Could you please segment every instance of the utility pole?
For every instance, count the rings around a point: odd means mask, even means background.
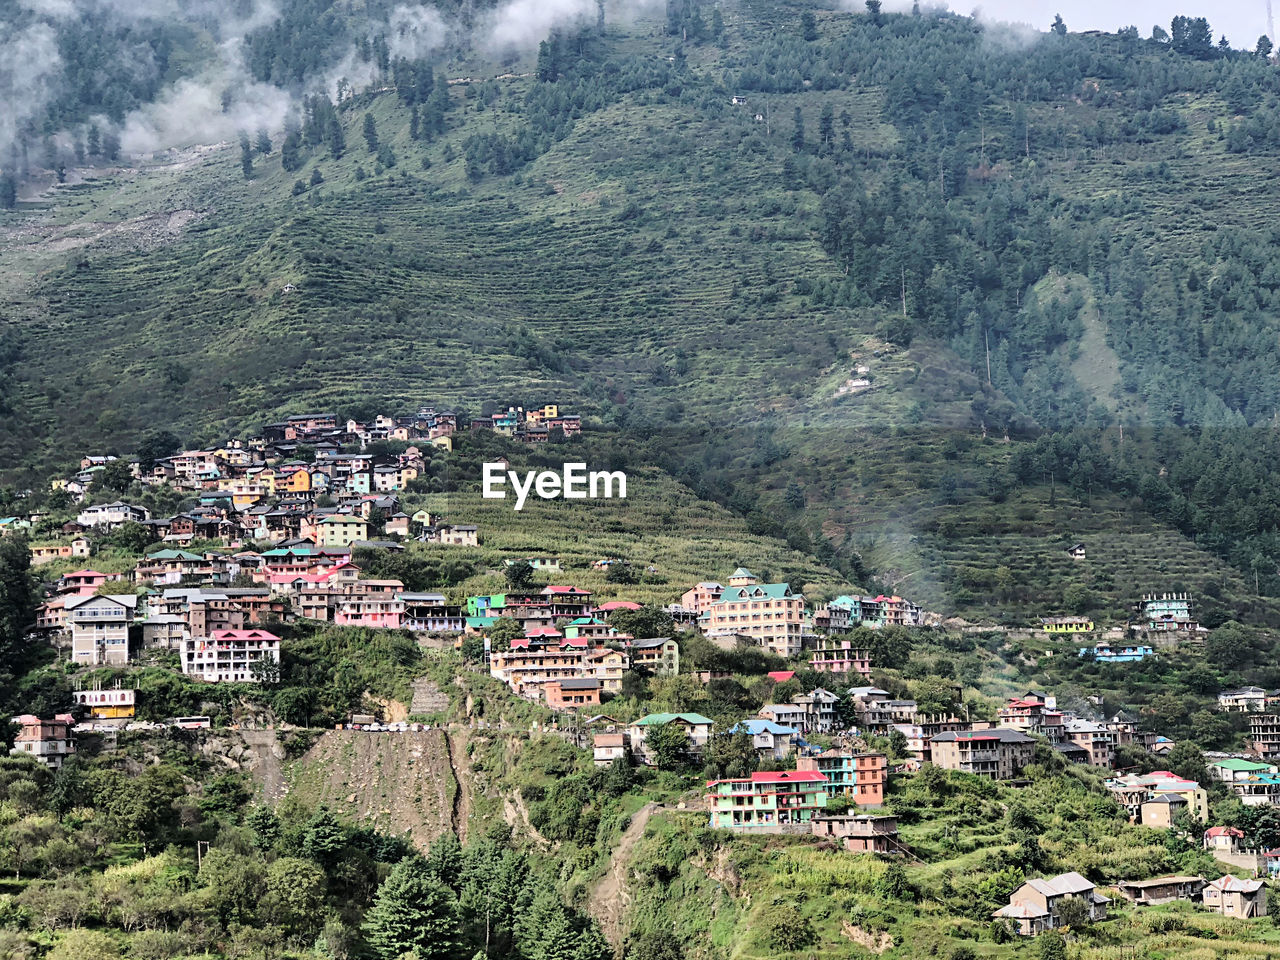
[[[210,842],[206,841],[197,840],[197,872],[199,872],[203,854],[209,850]]]
[[[905,318],[907,315],[907,307],[905,283],[905,266],[901,268],[902,274],[901,272],[902,279],[901,280],[902,314]]]
[[[989,330],[984,327],[984,337],[986,348],[986,364],[988,380],[988,385],[992,387],[991,364],[991,359],[989,343]]]

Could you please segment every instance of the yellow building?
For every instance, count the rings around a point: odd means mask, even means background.
[[[365,520],[357,516],[335,514],[324,518],[317,524],[320,546],[331,547],[349,546],[353,541],[368,540],[368,525]]]
[[[73,693],[75,703],[87,709],[90,716],[95,719],[132,719],[135,715],[135,691],[131,689],[117,689],[103,690],[81,690]]]
[[[1042,628],[1045,632],[1056,633],[1068,633],[1091,632],[1096,628],[1093,621],[1086,617],[1057,617],[1055,618],[1041,618]]]

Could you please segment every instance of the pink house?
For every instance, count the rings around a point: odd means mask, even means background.
[[[341,625],[399,629],[404,627],[405,602],[397,596],[383,594],[371,593],[344,597],[339,601],[334,613],[334,624]]]
[[[68,593],[83,596],[93,595],[100,586],[110,580],[120,580],[120,575],[111,575],[88,569],[82,569],[64,575],[58,583],[58,592],[64,594]]]

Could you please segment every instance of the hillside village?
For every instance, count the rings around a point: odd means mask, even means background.
[[[1225,917],[1266,917],[1268,879],[1280,875],[1280,847],[1259,847],[1237,826],[1213,823],[1214,798],[1235,797],[1246,808],[1280,806],[1280,691],[1251,687],[1220,691],[1217,706],[1225,715],[1248,714],[1247,751],[1206,756],[1200,780],[1164,768],[1179,745],[1126,714],[1060,708],[1053,693],[1027,690],[974,717],[962,683],[950,682],[919,703],[875,683],[882,671],[868,638],[928,637],[942,620],[899,595],[844,593],[814,604],[787,582],[765,582],[747,567],[694,583],[664,606],[649,606],[625,598],[636,573],[625,559],[604,556],[590,566],[614,586],[615,599],[600,600],[553,556],[507,557],[499,571],[506,589],[488,594],[408,590],[403,580],[370,574],[360,563],[443,545],[465,551],[482,545],[478,527],[400,506],[424,464],[419,442],[448,450],[457,431],[453,416],[424,409],[418,416],[339,425],[331,415],[291,418],[246,441],[141,460],[87,455],[74,475],[52,481],[74,514],[50,539],[24,540],[51,522],[40,514],[6,518],[0,529],[27,544],[33,570],[75,568],[48,578],[29,641],[52,645],[76,673],[113,678],[83,684],[53,713],[17,715],[13,751],[56,771],[76,755],[80,740],[162,728],[205,730],[227,722],[222,714],[158,717],[129,679],[132,670],[165,668],[195,684],[245,692],[275,688],[295,638],[327,626],[411,635],[424,650],[461,655],[469,668],[549,713],[549,730],[577,745],[596,768],[719,769],[692,801],[710,828],[737,834],[818,838],[847,852],[910,862],[918,859],[893,810],[895,785],[934,769],[1016,788],[1051,757],[1102,774],[1098,786],[1130,824],[1191,840],[1221,875],[1129,877],[1104,889],[1139,906],[1188,900]],[[1022,632],[1028,640],[1086,641],[1058,652],[1119,669],[1205,642],[1192,595],[1177,592],[1140,595],[1128,622],[1102,628],[1084,616],[1053,616]],[[1025,881],[991,919],[1026,937],[1105,919],[1113,899],[1078,872]],[[651,680],[692,683],[714,695],[749,685],[767,692],[760,708],[715,720],[694,710],[644,710],[643,686]],[[147,488],[172,490],[189,504],[181,513],[155,518],[147,508],[107,497],[102,480],[114,471]],[[391,719],[376,708],[336,718],[335,727],[370,736],[412,735],[432,728],[426,718]],[[472,430],[518,432],[558,419],[553,406],[472,423]],[[118,545],[123,531],[138,554],[131,569],[108,573],[93,568],[97,550]],[[387,439],[407,446],[394,454],[351,453]],[[740,758],[724,767],[726,749]]]

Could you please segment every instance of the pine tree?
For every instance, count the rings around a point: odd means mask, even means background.
[[[420,136],[420,118],[416,102],[411,108],[409,132],[411,140],[418,140]]]
[[[805,148],[805,136],[803,115],[800,106],[796,105],[794,112],[794,129],[792,139],[792,146],[797,151],[803,151]]]
[[[371,154],[378,154],[379,144],[375,121],[370,113],[365,113],[363,123],[363,136],[366,142],[368,150]]]
[[[259,128],[256,135],[255,149],[257,153],[264,155],[270,154],[273,146],[269,136],[268,131],[264,128]]]
[[[330,152],[335,159],[340,158],[345,151],[345,137],[341,123],[335,111],[333,111],[333,115],[329,124],[327,139]]]
[[[0,178],[0,208],[11,209],[15,207],[17,198],[16,181],[12,175],[7,174]]]
[[[364,927],[366,939],[375,956],[381,960],[393,960],[413,950],[420,960],[440,960],[453,956],[459,936],[458,906],[451,891],[433,875],[421,858],[410,857],[396,865],[378,890],[374,903],[365,916]]]
[[[252,147],[247,133],[241,132],[240,136],[241,156],[241,162],[243,175],[246,180],[253,178]]]

